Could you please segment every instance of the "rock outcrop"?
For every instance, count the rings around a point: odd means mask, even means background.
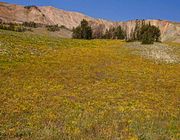
[[[111,27],[120,25],[125,29],[129,35],[131,31],[135,26],[137,20],[133,20],[125,22],[114,22],[106,20],[100,19],[96,19],[77,12],[71,12],[62,10],[49,6],[44,6],[40,7],[36,6],[23,6],[1,2],[0,3],[0,19],[4,21],[5,22],[11,22],[20,23],[33,21],[34,22],[43,24],[54,25],[54,24],[63,25],[71,29],[74,27],[76,27],[80,24],[81,20],[85,19],[89,21],[93,29],[98,28],[96,27],[100,26],[104,28],[104,30]],[[162,41],[173,41],[180,42],[180,23],[177,23],[165,20],[146,20],[146,22],[159,27],[161,31],[162,35],[161,37]]]

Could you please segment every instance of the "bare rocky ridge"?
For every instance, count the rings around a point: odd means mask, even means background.
[[[121,25],[130,35],[130,32],[135,26],[136,21],[134,20],[129,21],[125,22],[114,22],[106,20],[100,19],[96,19],[77,12],[71,12],[58,9],[50,6],[46,6],[38,7],[36,6],[26,7],[18,5],[5,3],[4,2],[0,2],[0,19],[1,19],[5,22],[12,22],[21,23],[26,21],[27,22],[33,21],[33,22],[52,25],[57,24],[67,26],[65,27],[72,29],[73,27],[77,27],[80,24],[81,20],[85,19],[89,21],[93,29],[95,29],[100,26],[101,26],[104,30],[113,26],[116,26]],[[160,20],[146,20],[147,24],[149,21],[151,24],[159,27],[161,31],[162,35],[161,37],[162,41],[171,41],[180,42],[180,23],[170,22],[172,21]]]

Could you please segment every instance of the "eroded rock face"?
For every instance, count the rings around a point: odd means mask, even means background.
[[[93,18],[77,12],[71,12],[62,10],[49,6],[38,7],[36,6],[28,6],[26,7],[18,5],[11,4],[0,2],[0,19],[1,19],[5,22],[12,22],[21,23],[26,21],[27,22],[33,21],[33,22],[52,25],[54,24],[63,25],[71,29],[78,26],[83,19],[85,19],[89,21],[93,29],[95,29],[99,26],[103,27],[105,29],[104,30],[114,26],[116,26],[120,25],[127,31],[128,35],[130,34],[131,30],[135,27],[136,21],[134,20],[129,21],[125,22],[114,22],[106,20],[100,19],[95,19]],[[162,35],[161,37],[162,41],[173,41],[180,42],[180,23],[176,23],[168,21],[162,20],[146,20],[146,22],[156,26],[160,28]]]

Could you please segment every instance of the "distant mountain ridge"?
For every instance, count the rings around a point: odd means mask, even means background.
[[[123,22],[115,22],[102,19],[96,19],[89,16],[87,16],[81,13],[75,12],[66,11],[49,6],[24,6],[0,2],[0,19],[1,19],[5,22],[11,22],[20,23],[33,21],[33,22],[51,25],[57,24],[66,26],[68,28],[72,29],[73,27],[77,27],[83,19],[85,19],[89,21],[93,29],[94,29],[100,26],[104,28],[104,30],[111,27],[120,25],[127,31],[128,35],[129,35],[131,31],[135,26],[136,20],[134,20]],[[173,22],[165,20],[146,20],[147,24],[149,21],[151,24],[159,27],[161,31],[162,36],[161,37],[162,41],[171,41],[180,42],[180,23],[178,22]]]

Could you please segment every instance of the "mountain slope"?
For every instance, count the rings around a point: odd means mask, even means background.
[[[21,23],[26,21],[27,22],[33,21],[38,23],[47,24],[54,24],[63,25],[71,29],[79,25],[81,20],[84,19],[90,21],[91,25],[94,29],[100,26],[102,26],[104,30],[113,26],[116,26],[121,25],[128,33],[129,36],[130,32],[135,26],[136,21],[134,20],[129,21],[125,22],[114,22],[101,19],[96,19],[77,12],[71,12],[62,10],[49,6],[44,6],[40,7],[34,6],[23,6],[5,3],[1,1],[0,6],[0,19],[1,19],[5,22],[14,22]],[[147,23],[151,21],[151,24],[159,27],[161,31],[162,35],[161,37],[163,42],[164,41],[173,41],[180,42],[180,23],[176,23],[168,21],[162,20],[146,20]]]

